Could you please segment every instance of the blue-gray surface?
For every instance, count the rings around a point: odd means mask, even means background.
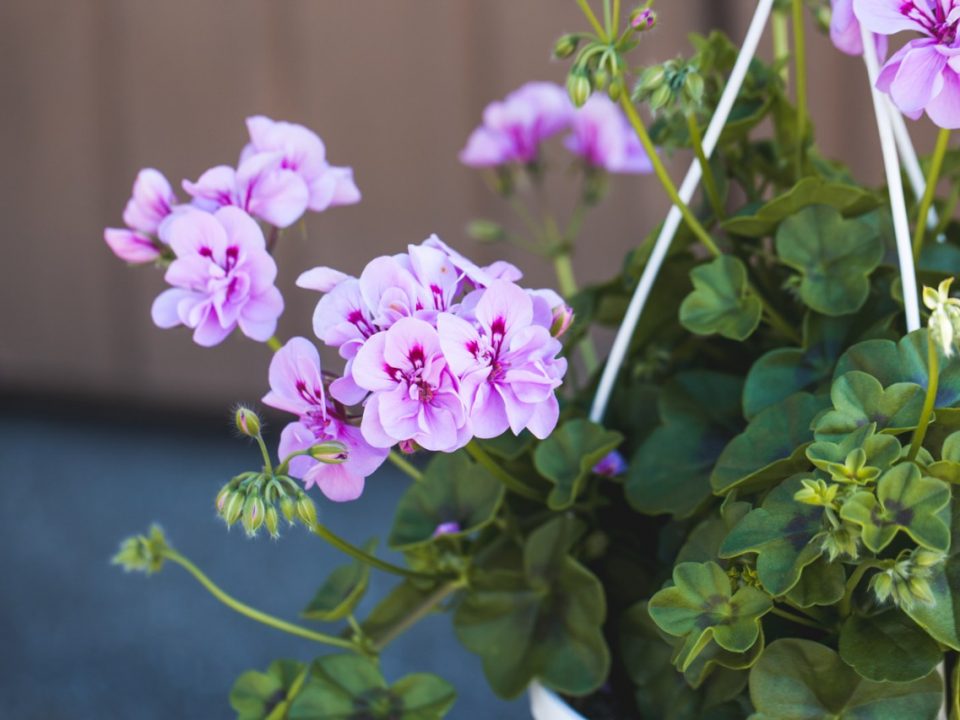
[[[0,717],[14,720],[232,718],[226,696],[235,677],[249,668],[263,669],[278,656],[308,661],[322,647],[261,625],[222,607],[180,568],[169,565],[154,577],[124,573],[107,562],[121,539],[159,520],[173,544],[192,559],[229,593],[270,613],[294,620],[329,569],[343,562],[336,552],[296,527],[278,541],[246,539],[241,531],[227,532],[211,511],[212,498],[226,478],[256,465],[257,451],[224,431],[216,434],[117,424],[15,417],[0,413],[0,539],[4,570],[0,580]],[[495,698],[487,688],[478,659],[457,646],[447,616],[428,618],[388,648],[382,662],[388,681],[416,671],[436,672],[452,682],[460,693],[451,718],[503,719],[528,718],[522,699],[509,704]],[[326,524],[359,544],[370,536],[386,537],[392,510],[406,482],[388,469],[368,481],[368,492],[356,503],[320,506]],[[375,573],[363,610],[390,588],[394,578]]]

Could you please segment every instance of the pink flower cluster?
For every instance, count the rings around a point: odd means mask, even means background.
[[[314,313],[314,332],[324,344],[337,350],[346,363],[342,376],[323,375],[316,350],[302,338],[292,340],[276,354],[270,370],[271,391],[263,402],[301,417],[284,431],[280,454],[330,439],[339,439],[350,448],[348,460],[341,465],[324,465],[300,457],[290,468],[334,500],[354,499],[362,492],[364,478],[379,466],[392,446],[408,451],[418,446],[431,451],[452,452],[476,437],[493,438],[509,430],[517,434],[526,429],[543,439],[557,424],[559,408],[555,393],[567,369],[556,336],[569,325],[570,312],[556,292],[527,290],[516,284],[522,273],[504,261],[482,268],[462,257],[435,236],[401,254],[376,258],[355,278],[325,267],[303,273],[297,284],[324,293]],[[350,423],[349,407],[358,407],[359,430]]]
[[[589,167],[615,173],[648,173],[653,170],[650,161],[620,108],[605,95],[599,93],[592,96],[582,108],[577,109],[570,100],[565,89],[558,85],[546,82],[531,82],[510,93],[504,100],[491,103],[483,112],[483,124],[473,131],[460,155],[461,162],[472,167],[496,167],[515,163],[527,164],[536,162],[540,158],[542,144],[552,137],[566,131],[571,131],[564,143],[565,147]]]
[[[852,18],[848,8],[850,3],[843,0],[834,0],[834,19],[838,29],[844,20],[853,28],[857,21],[870,31],[884,37],[904,31],[919,32],[921,36],[910,40],[886,61],[878,78],[877,87],[890,95],[897,107],[910,118],[917,119],[925,112],[936,125],[949,129],[960,128],[960,40],[957,33],[960,22],[960,0],[852,0]]]
[[[321,211],[334,206],[355,203],[361,199],[350,168],[332,166],[326,161],[324,144],[317,135],[303,126],[258,116],[246,119],[250,140],[241,153],[238,167],[218,166],[205,172],[196,183],[184,180],[183,187],[193,198],[190,204],[179,204],[168,180],[155,168],[140,171],[123,215],[126,228],[107,228],[103,238],[118,257],[132,264],[170,261],[164,279],[172,286],[157,298],[151,311],[155,323],[164,329],[182,324],[194,330],[194,340],[203,347],[218,344],[237,328],[254,340],[265,341],[272,336],[283,307],[282,296],[274,284],[277,272],[259,221],[278,230],[296,222],[308,210]]]

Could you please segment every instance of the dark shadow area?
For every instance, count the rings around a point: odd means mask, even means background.
[[[306,661],[327,649],[250,621],[221,605],[180,568],[168,564],[157,576],[126,575],[108,562],[123,537],[145,531],[153,520],[161,523],[171,543],[200,566],[228,593],[269,613],[294,621],[328,572],[346,559],[298,527],[288,529],[277,543],[264,536],[250,541],[237,529],[227,532],[211,508],[216,492],[232,475],[257,466],[258,451],[244,439],[234,438],[224,418],[192,418],[188,423],[129,409],[63,405],[53,400],[0,397],[0,462],[5,472],[0,488],[0,536],[5,558],[0,593],[0,633],[6,648],[0,660],[0,716],[17,720],[50,720],[109,717],[130,720],[233,717],[226,697],[235,678],[247,669],[264,669],[275,658],[288,657]],[[412,672],[435,672],[456,685],[459,695],[452,718],[529,718],[524,699],[508,704],[492,696],[483,677],[480,661],[457,645],[448,616],[429,617],[386,649],[382,670],[390,682]],[[369,480],[366,494],[357,502],[335,506],[313,493],[324,522],[359,545],[373,535],[386,540],[394,506],[408,481],[388,467]],[[375,571],[361,616],[393,586],[394,578]]]

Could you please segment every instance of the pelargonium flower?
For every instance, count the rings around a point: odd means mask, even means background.
[[[461,162],[472,167],[492,167],[514,163],[532,163],[538,159],[542,142],[568,127],[574,109],[565,90],[558,85],[546,82],[531,82],[512,92],[503,101],[496,101],[488,105],[483,114],[483,124],[473,131],[460,155]]]
[[[397,443],[411,441],[430,451],[452,452],[469,442],[471,434],[457,379],[448,367],[437,330],[426,321],[404,316],[386,331],[375,334],[362,345],[352,363],[352,376],[357,385],[371,393],[365,404],[361,427],[365,440],[375,447],[390,447]]]
[[[620,107],[604,94],[596,93],[572,115],[571,125],[572,133],[565,140],[566,148],[582,159],[587,166],[601,169],[614,173],[649,173],[653,170],[650,160]]]
[[[197,210],[187,211],[175,216],[160,228],[161,239],[169,244],[176,256],[165,274],[166,281],[174,287],[161,293],[154,302],[152,312],[153,320],[159,327],[168,328],[182,324],[194,329],[193,340],[204,347],[219,344],[237,325],[246,336],[258,341],[265,341],[273,335],[284,306],[282,296],[274,284],[277,272],[276,264],[266,250],[264,238],[259,226],[249,215],[237,208],[225,207],[212,214]]]
[[[853,0],[856,17],[869,31],[882,35],[889,35],[906,30],[918,31],[927,37],[910,40],[888,60],[881,70],[876,84],[879,89],[889,94],[899,109],[910,118],[917,119],[925,112],[936,125],[953,130],[960,127],[960,57],[960,45],[957,31],[960,20],[960,0]]]
[[[831,0],[832,9],[830,27],[830,37],[835,47],[846,54],[860,57],[863,53],[863,47],[860,23],[854,13],[853,0]],[[885,58],[887,50],[887,38],[882,35],[874,35],[877,51],[880,58]]]
[[[274,121],[261,115],[246,119],[251,142],[243,148],[237,169],[222,164],[207,171],[195,182],[184,181],[183,186],[198,206],[211,211],[232,204],[277,227],[283,228],[295,223],[307,209],[318,212],[334,206],[357,203],[362,197],[354,182],[352,168],[331,166],[326,160],[325,146],[317,135],[302,125]]]
[[[566,360],[557,357],[561,349],[560,343],[551,336],[548,329],[534,323],[534,306],[531,295],[512,283],[497,280],[484,291],[475,308],[473,324],[448,312],[437,317],[440,342],[450,367],[458,378],[474,434],[480,438],[494,438],[509,429],[518,434],[525,428],[541,439],[547,437],[556,425],[560,413],[555,391],[561,383],[567,367]]]
[[[153,261],[161,256],[163,247],[155,237],[161,224],[174,210],[177,200],[168,181],[157,169],[145,168],[139,172],[133,186],[131,197],[127,203],[122,217],[127,228],[106,228],[104,235],[104,239],[116,256],[130,263],[140,264]]]
[[[342,442],[347,448],[347,461],[337,464],[321,463],[309,456],[298,456],[290,461],[290,475],[302,479],[307,490],[316,485],[326,497],[337,502],[354,500],[362,494],[366,478],[379,468],[388,455],[388,449],[371,447],[364,439],[360,428],[350,423],[342,410],[328,400],[325,392],[319,354],[311,342],[301,337],[293,337],[275,354],[269,368],[270,392],[262,398],[265,404],[298,416],[298,420],[287,425],[281,433],[279,452],[281,458],[331,440]]]
[[[592,473],[605,477],[613,478],[625,473],[628,467],[626,460],[619,451],[613,450],[601,459],[592,469]]]

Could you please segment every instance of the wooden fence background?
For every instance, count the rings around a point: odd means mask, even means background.
[[[118,225],[134,174],[141,166],[157,166],[175,182],[223,162],[232,163],[245,140],[244,116],[259,113],[305,123],[324,137],[332,163],[352,165],[365,199],[360,205],[310,217],[308,239],[292,233],[280,248],[281,286],[288,304],[279,335],[308,334],[315,296],[292,285],[300,270],[324,263],[357,272],[368,258],[418,242],[433,231],[483,261],[505,251],[471,244],[463,233],[465,222],[474,216],[505,217],[477,174],[458,165],[457,154],[485,104],[530,79],[563,80],[563,67],[548,60],[554,38],[585,26],[571,0],[4,0],[0,4],[0,205],[0,391],[80,394],[210,409],[235,400],[255,400],[265,390],[267,351],[238,335],[212,351],[193,346],[186,331],[161,331],[151,324],[148,308],[164,283],[150,268],[127,268],[110,254],[101,240],[104,225]],[[811,53],[812,112],[825,152],[843,157],[864,179],[878,180],[880,163],[862,63],[835,52],[825,38],[816,36]],[[582,280],[600,280],[617,271],[624,252],[658,224],[667,205],[655,179],[618,179],[603,209],[587,223],[577,266]],[[685,33],[720,26],[741,38],[755,3],[746,0],[660,0],[661,24],[639,50],[637,62],[651,62],[688,52]],[[537,283],[549,283],[549,273],[532,256],[506,251]],[[916,131],[922,152],[929,151],[929,132]],[[680,156],[671,167],[678,179],[688,159]]]

